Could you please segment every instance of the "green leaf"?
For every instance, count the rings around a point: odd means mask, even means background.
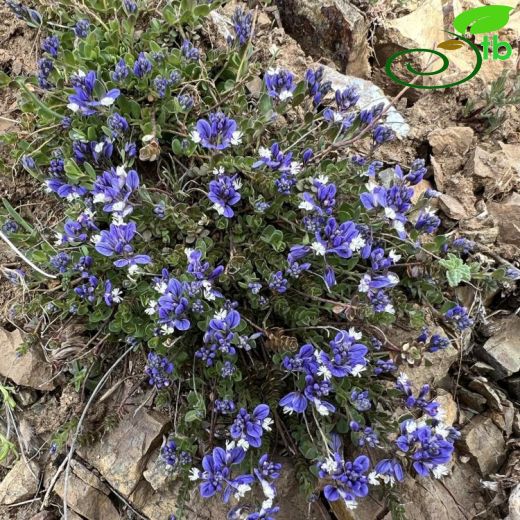
[[[479,34],[497,31],[506,25],[509,20],[509,14],[513,7],[502,5],[487,5],[465,11],[455,18],[453,24],[455,29],[463,35],[470,26],[470,34]]]
[[[469,266],[465,264],[463,260],[451,253],[449,253],[448,258],[439,261],[440,265],[446,269],[446,275],[448,282],[451,287],[456,287],[463,281],[471,281],[471,270]]]

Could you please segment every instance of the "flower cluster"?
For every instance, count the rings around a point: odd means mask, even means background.
[[[7,204],[1,214],[2,237],[14,242],[30,261],[61,281],[50,289],[27,267],[24,271],[1,268],[15,282],[37,288],[25,314],[58,325],[79,320],[91,336],[100,333],[109,346],[101,358],[90,352],[73,359],[89,383],[126,344],[146,361],[141,383],[151,394],[150,404],[175,409],[175,437],[164,441],[158,463],[171,478],[192,478],[203,498],[234,499],[229,519],[270,520],[278,513],[276,482],[282,470],[274,455],[283,443],[300,461],[299,479],[311,497],[323,489],[326,499],[354,506],[380,484],[391,485],[415,474],[442,476],[453,453],[457,432],[443,424],[433,387],[412,388],[409,378],[398,374],[410,344],[420,358],[450,347],[451,340],[441,332],[445,325],[455,337],[474,325],[467,309],[455,303],[453,270],[439,269],[439,258],[464,269],[463,284],[471,277],[498,287],[500,274],[479,270],[475,244],[463,237],[437,237],[443,224],[432,208],[439,193],[430,189],[420,196],[416,187],[427,174],[425,161],[417,158],[408,167],[381,160],[380,147],[395,137],[386,120],[386,104],[365,105],[362,91],[350,84],[334,91],[323,67],[307,71],[303,77],[277,65],[281,62],[272,48],[272,60],[254,49],[253,13],[238,7],[230,19],[230,40],[222,45],[208,38],[203,17],[223,2],[184,2],[156,11],[144,2],[107,0],[108,10],[92,4],[83,19],[60,10],[58,23],[46,24],[37,12],[7,0],[13,12],[44,32],[37,76],[41,89],[21,89],[21,110],[30,111],[28,139],[12,149],[13,158],[59,201],[57,223],[51,231],[34,229]],[[403,331],[395,332],[402,322],[411,325],[409,344],[395,344]],[[502,275],[508,283],[519,275],[512,269]],[[261,93],[250,89],[261,72]],[[377,448],[372,465],[365,453],[368,448]],[[395,418],[395,411],[405,409],[407,420]],[[355,156],[347,146],[360,140]],[[106,19],[117,11],[118,23]]]

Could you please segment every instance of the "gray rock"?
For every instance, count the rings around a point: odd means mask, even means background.
[[[39,466],[33,461],[26,464],[24,460],[20,459],[4,478],[0,484],[0,505],[9,505],[32,498],[37,493],[39,478]]]
[[[520,520],[520,483],[512,490],[509,500],[509,516],[510,520]]]
[[[77,462],[71,465],[72,471],[69,472],[69,478],[67,486],[67,501],[68,507],[81,516],[88,520],[118,520],[121,518],[116,508],[104,491],[106,487],[95,475],[86,468]],[[55,484],[54,491],[60,498],[64,499],[65,494],[64,477],[63,473]]]
[[[284,28],[302,47],[306,53],[317,59],[327,57],[336,63],[340,70],[358,77],[369,77],[371,68],[368,61],[369,49],[367,36],[368,32],[368,24],[361,11],[347,0],[276,0]]]
[[[496,370],[496,379],[502,379],[512,375],[520,370],[520,317],[516,316],[512,316],[500,321],[500,326],[498,332],[486,341],[480,352],[480,356]]]
[[[400,500],[404,507],[406,518],[416,520],[467,520],[474,517],[485,509],[486,505],[485,499],[481,494],[480,478],[477,472],[472,466],[458,463],[454,463],[451,468],[451,473],[440,480],[432,478],[413,479],[407,478],[402,486],[397,489]],[[383,520],[392,520],[392,516],[389,512]]]
[[[52,390],[56,387],[52,380],[52,369],[50,365],[46,363],[40,351],[35,348],[30,348],[22,355],[18,355],[18,350],[23,344],[23,338],[19,330],[9,332],[4,329],[0,328],[0,351],[3,353],[0,357],[0,375],[7,377],[18,385],[25,386],[40,390]]]
[[[458,395],[461,402],[472,410],[478,412],[482,412],[485,408],[487,403],[487,399],[479,393],[473,392],[463,387],[460,387],[457,392],[457,396]]]
[[[520,400],[520,375],[518,375],[507,379],[506,381],[507,387],[511,396],[516,400]]]
[[[462,445],[467,453],[477,465],[482,475],[486,476],[497,471],[506,458],[505,442],[501,430],[496,426],[490,417],[482,416],[476,416],[462,429]]]
[[[90,464],[95,467],[112,486],[125,496],[129,496],[137,486],[150,455],[154,448],[160,445],[162,436],[170,418],[153,411],[148,411],[141,408],[134,417],[134,412],[130,412],[115,428],[107,433],[98,443],[78,450],[80,455]]]

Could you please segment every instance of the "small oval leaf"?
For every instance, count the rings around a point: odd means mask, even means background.
[[[468,26],[470,34],[479,34],[497,31],[506,25],[509,20],[509,14],[513,7],[502,5],[488,5],[464,11],[455,18],[453,23],[454,27],[459,33],[463,34],[467,32]]]
[[[438,44],[437,47],[446,50],[455,50],[460,48],[464,46],[465,45],[462,41],[454,39],[450,39],[452,40],[447,40]]]

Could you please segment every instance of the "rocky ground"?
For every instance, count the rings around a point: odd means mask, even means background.
[[[484,294],[470,290],[461,291],[459,298],[481,318],[477,329],[461,346],[432,354],[431,364],[410,369],[403,365],[416,386],[433,382],[448,421],[463,432],[450,474],[442,480],[409,481],[400,492],[409,520],[520,519],[520,294],[514,285],[502,293]],[[501,35],[515,46],[514,56],[507,62],[488,62],[473,81],[445,91],[409,90],[400,100],[391,116],[400,139],[381,150],[381,159],[390,164],[425,157],[430,175],[422,184],[442,192],[438,207],[449,230],[458,231],[479,243],[481,261],[502,265],[518,265],[520,246],[520,105],[503,107],[503,123],[490,133],[485,93],[504,70],[510,73],[505,88],[508,93],[517,73],[520,13],[517,8]],[[257,36],[265,53],[278,47],[277,63],[301,75],[312,63],[322,63],[335,88],[355,82],[360,86],[365,100],[395,96],[399,88],[381,72],[386,58],[396,50],[431,46],[443,40],[442,28],[464,7],[480,5],[477,0],[466,2],[432,0],[424,4],[404,1],[367,3],[362,0],[280,0],[258,12]],[[80,446],[72,461],[67,487],[68,518],[95,520],[137,519],[166,520],[184,493],[157,471],[156,462],[163,435],[171,421],[171,410],[150,410],[148,397],[140,388],[141,361],[136,357],[115,373],[105,392],[85,417],[91,434],[88,449]],[[53,377],[60,365],[59,359],[48,359],[45,349],[32,349],[23,357],[16,355],[24,336],[10,323],[9,304],[28,296],[0,277],[0,374],[2,382],[16,387],[16,408],[0,417],[0,434],[18,446],[19,458],[9,457],[0,464],[0,519],[49,520],[62,517],[65,480],[59,469],[62,460],[49,454],[49,439],[83,412],[86,400],[83,393]],[[359,509],[350,513],[321,502],[307,503],[299,497],[289,459],[281,491],[282,510],[291,512],[280,519],[370,520],[391,518],[390,513],[373,499],[365,500]],[[11,75],[32,73],[39,47],[32,31],[13,18],[6,8],[0,5],[0,69]],[[41,189],[29,178],[14,174],[10,164],[1,171],[0,195],[7,198],[33,224],[43,228],[53,219],[53,210],[42,205]],[[23,134],[24,121],[17,121],[16,92],[0,90],[0,132],[14,129]],[[224,520],[226,513],[217,503],[202,503],[195,494],[186,498],[188,519]],[[69,348],[86,341],[77,330],[48,331],[41,344],[53,338]],[[226,38],[226,15],[234,9],[231,5],[213,16],[207,29],[212,38]],[[448,72],[455,78],[466,73],[467,61],[460,54]],[[0,266],[17,266],[17,259],[0,246]],[[408,339],[404,330],[395,341],[403,345]],[[252,92],[258,91],[260,79],[249,86]],[[503,1],[516,7],[516,0]]]

